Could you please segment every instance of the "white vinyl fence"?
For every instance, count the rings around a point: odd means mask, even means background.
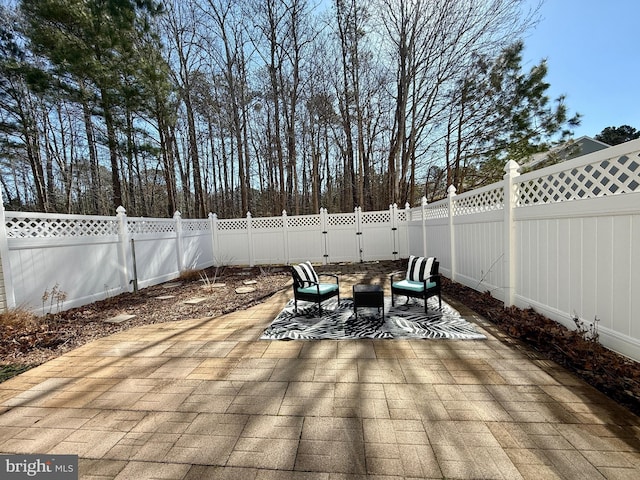
[[[394,205],[387,211],[362,213],[359,207],[351,214],[328,214],[325,208],[319,214],[290,217],[284,211],[281,217],[230,219],[219,219],[212,213],[207,220],[186,220],[177,212],[173,219],[158,219],[127,217],[122,207],[114,217],[67,215],[0,211],[4,229],[0,229],[1,281],[0,312],[18,305],[42,314],[75,307],[126,292],[174,279],[187,270],[200,270],[211,266],[240,265],[291,264],[309,260],[315,263],[353,262],[407,257],[406,234],[398,225],[406,225],[407,210],[399,210]]]
[[[391,206],[388,211],[329,214],[323,208],[318,215],[286,216],[263,218],[219,219],[212,213],[207,220],[165,219],[128,218],[122,208],[116,217],[99,217],[6,212],[0,209],[0,253],[1,259],[0,310],[24,305],[44,313],[56,307],[69,308],[134,289],[135,278],[140,288],[175,278],[183,271],[217,265],[291,264],[307,260],[321,264],[406,258],[410,254],[436,256],[440,262],[443,275],[480,291],[489,291],[508,306],[530,307],[572,329],[574,315],[588,324],[597,318],[601,342],[608,347],[640,361],[640,140],[635,140],[520,176],[516,162],[508,162],[504,181],[459,195],[451,187],[447,199],[415,208]],[[61,306],[50,298],[43,303],[43,292],[66,292]]]
[[[601,342],[606,346],[640,361],[640,140],[636,140],[519,176],[516,162],[508,162],[504,181],[459,195],[450,187],[448,199],[411,209],[408,219],[410,252],[424,251],[440,260],[442,274],[479,291],[489,291],[508,306],[529,307],[571,328],[575,327],[573,316],[590,325],[597,317]]]
[[[13,307],[23,307],[42,313],[75,307],[131,290],[163,282],[177,277],[182,270],[203,268],[212,265],[212,247],[211,220],[183,220],[178,212],[173,219],[154,219],[127,217],[124,210],[120,208],[116,217],[87,216],[19,212],[2,212],[4,229],[0,230],[0,249],[3,277],[2,287],[4,303],[1,310]]]

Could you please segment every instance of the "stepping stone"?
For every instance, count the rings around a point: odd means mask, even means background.
[[[239,294],[247,294],[256,291],[256,288],[252,287],[238,287],[240,288],[236,288],[235,292]]]
[[[197,297],[199,298],[195,298],[184,301],[183,303],[189,305],[197,305],[205,301],[207,299],[203,297]]]
[[[163,288],[169,289],[171,288],[175,288],[180,286],[183,284],[180,282],[176,282],[172,283],[168,283],[163,285]]]
[[[121,314],[114,317],[109,318],[104,320],[104,322],[118,324],[124,322],[133,318],[137,315],[127,314]]]
[[[165,300],[173,298],[175,298],[175,296],[173,295],[164,295],[155,297],[157,300]]]
[[[226,287],[226,283],[213,283],[211,284],[203,285],[202,288],[207,288],[205,289],[214,288],[221,288]]]
[[[244,283],[242,284],[247,285],[254,285],[258,283],[256,280],[246,280],[242,282]]]

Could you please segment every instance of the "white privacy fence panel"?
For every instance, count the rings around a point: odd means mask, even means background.
[[[183,257],[183,264],[180,270],[198,270],[206,268],[212,265],[213,255],[213,243],[212,224],[211,219],[207,220],[199,219],[182,219],[181,224],[182,252],[179,252],[178,258]]]
[[[516,179],[516,202],[514,218],[517,246],[516,304],[531,307],[570,326],[574,315],[590,323],[597,317],[603,343],[613,349],[640,359],[640,214],[640,139],[572,160],[540,171],[522,175]]]
[[[424,201],[421,209],[414,209],[414,215],[419,211],[420,215],[416,215],[416,219],[422,221],[425,226],[424,233],[425,255],[433,256],[437,258],[440,263],[440,272],[449,278],[452,278],[452,269],[450,241],[449,203],[446,199],[438,202],[428,205]]]
[[[142,288],[164,282],[177,277],[180,272],[179,262],[177,254],[178,250],[177,241],[177,236],[173,235],[152,236],[146,235],[137,235],[133,236],[132,255],[130,262],[130,272],[134,272],[133,261],[133,252],[135,252],[135,272],[132,276],[137,278],[138,286]]]
[[[261,218],[251,219],[250,236],[250,242],[253,246],[252,257],[254,262],[244,262],[251,263],[263,264],[272,262],[279,263],[285,263],[286,256],[285,245],[285,227],[286,219],[282,217],[273,217],[269,218]]]
[[[325,255],[328,263],[359,261],[360,258],[358,232],[358,227],[355,214],[350,213],[344,214],[333,214],[328,216],[326,220],[327,244]]]
[[[503,272],[504,268],[503,222],[500,215],[480,213],[456,218],[454,225],[455,277],[457,281],[481,291],[489,291],[498,298],[504,300],[503,290],[504,280]]]
[[[325,263],[327,258],[323,255],[326,250],[326,237],[324,221],[325,213],[323,210],[322,214],[286,217],[286,229],[285,242],[282,246],[289,254],[283,253],[285,261],[280,262],[293,264],[308,261],[315,263]]]
[[[180,261],[178,257],[180,250],[178,244],[178,232],[180,219],[178,215],[175,220],[167,219],[127,218],[127,230],[131,244],[131,255],[128,255],[130,278],[137,278],[137,286],[142,288],[175,278],[180,272]]]
[[[394,258],[394,251],[397,259],[398,252],[397,248],[389,249],[397,240],[397,228],[394,227],[392,221],[392,211],[365,212],[357,211],[359,228],[358,233],[358,237],[360,257],[363,261],[388,260]]]
[[[113,217],[105,217],[39,214],[20,212],[6,212],[4,233],[7,251],[3,253],[3,264],[9,267],[11,274],[8,283],[5,275],[5,285],[12,293],[10,306],[19,306],[45,312],[87,303],[121,291],[119,237],[119,221]],[[50,295],[55,292],[55,299]]]
[[[414,232],[424,223],[426,252],[441,261],[441,271],[450,278],[480,291],[489,291],[507,304],[527,308],[532,307],[541,313],[571,328],[575,327],[572,316],[589,323],[598,318],[602,344],[640,361],[640,140],[636,140],[523,175],[516,174],[517,164],[509,161],[504,181],[479,189],[458,195],[450,188],[448,199],[412,209],[407,231]]]
[[[499,299],[504,300],[505,269],[504,226],[504,186],[495,184],[451,197],[452,227],[453,242],[449,241],[450,246],[455,254],[454,275],[456,280],[464,284],[481,291],[489,291]],[[450,251],[449,255],[450,269],[452,255]]]
[[[214,220],[214,255],[216,265],[236,265],[247,264],[247,260],[250,256],[250,246],[248,233],[250,224],[250,218],[244,219],[236,219]]]

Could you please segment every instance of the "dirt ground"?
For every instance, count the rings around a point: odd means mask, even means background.
[[[250,307],[287,286],[291,277],[287,267],[213,269],[187,274],[175,281],[143,289],[138,292],[119,295],[81,307],[50,314],[40,318],[24,314],[13,317],[5,315],[0,317],[0,381],[54,358],[98,338],[141,325],[215,316]],[[443,278],[443,295],[456,299],[494,324],[514,340],[533,348],[572,371],[631,411],[640,415],[640,364],[603,347],[587,324],[572,331],[530,310],[511,308],[505,309],[502,303],[486,293],[480,293]],[[367,267],[356,265],[330,266],[333,271],[345,273],[365,272]],[[400,262],[387,262],[376,267],[390,272],[404,267]],[[111,323],[104,321],[119,315],[135,315],[123,323]],[[248,293],[236,293],[239,288],[254,289]],[[184,302],[195,299],[202,299],[199,303],[189,304]]]

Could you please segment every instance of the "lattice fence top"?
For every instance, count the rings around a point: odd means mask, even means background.
[[[391,219],[391,215],[389,211],[381,211],[377,212],[363,212],[361,215],[361,224],[375,224],[379,223],[383,224],[385,223],[389,223]]]
[[[318,215],[305,215],[303,216],[297,216],[287,217],[287,227],[317,227],[321,225],[321,217]]]
[[[280,229],[284,228],[284,222],[282,217],[268,217],[266,218],[258,218],[252,219],[252,228],[257,229]]]
[[[425,215],[427,219],[440,219],[447,218],[449,214],[449,209],[448,204],[445,200],[444,202],[440,202],[429,205],[425,208]]]
[[[523,206],[539,204],[546,204],[574,200],[615,195],[640,191],[640,153],[634,153],[604,160],[517,183],[518,189],[517,206]]]
[[[195,232],[202,231],[207,231],[211,229],[211,224],[209,220],[195,219],[190,220],[182,220],[182,227],[183,231]]]
[[[5,220],[7,236],[10,238],[39,238],[90,237],[116,235],[119,233],[119,223],[116,219],[76,218],[52,218],[7,216]]]
[[[217,229],[220,231],[246,230],[248,225],[248,224],[246,219],[231,219],[229,220],[218,220],[217,225]]]
[[[166,233],[176,233],[176,222],[173,220],[151,219],[132,218],[127,218],[127,231],[131,234],[143,234]]]
[[[459,216],[467,215],[491,211],[504,209],[504,196],[503,189],[501,186],[493,189],[487,190],[468,196],[455,197],[454,202],[454,215]]]
[[[328,216],[327,221],[328,225],[333,226],[340,226],[355,225],[356,221],[355,214],[332,214]]]
[[[422,211],[420,207],[409,210],[406,216],[406,220],[410,222],[413,221],[418,221],[422,219]]]

